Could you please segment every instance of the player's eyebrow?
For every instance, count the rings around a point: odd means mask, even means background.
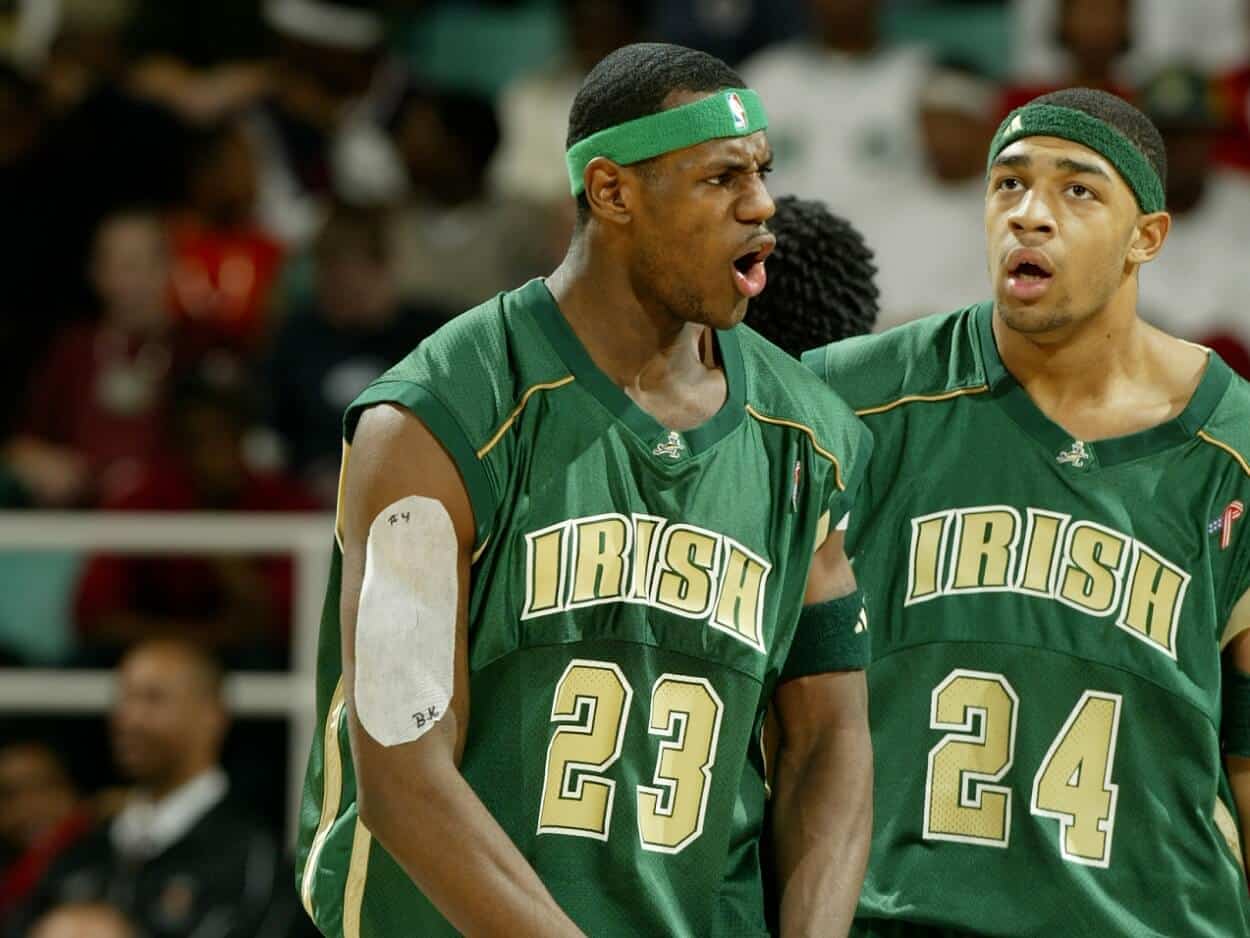
[[[1109,178],[1107,174],[1099,165],[1087,162],[1080,161],[1065,157],[1057,160],[1055,165],[1058,169],[1073,173],[1082,174],[1089,174],[1099,176],[1104,178]]]
[[[773,160],[773,155],[770,149],[757,163],[747,158],[734,155],[728,155],[714,159],[705,167],[705,171],[716,174],[732,171],[737,172],[751,172],[754,165],[761,169],[771,167]]]
[[[999,155],[994,161],[992,166],[997,167],[1026,168],[1032,165],[1032,160],[1029,156],[1022,154]]]

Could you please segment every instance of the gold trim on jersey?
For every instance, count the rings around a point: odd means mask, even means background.
[[[519,402],[506,419],[499,427],[484,446],[477,450],[476,455],[479,460],[484,459],[498,443],[507,431],[524,410],[532,396],[539,391],[552,390],[567,385],[575,380],[574,375],[569,375],[555,381],[537,384],[526,389]]]
[[[335,539],[341,554],[343,551],[343,524],[344,498],[346,483],[347,462],[351,447],[345,439],[342,445],[342,453],[336,500],[336,508],[334,532]]]
[[[1217,796],[1213,813],[1213,819],[1217,828],[1224,838],[1239,867],[1244,873],[1245,869],[1244,859],[1236,822],[1230,810],[1223,800]]]
[[[361,913],[367,877],[372,840],[371,834],[362,822],[357,817],[354,830],[352,847],[343,896],[343,938],[360,938]]]
[[[341,804],[343,781],[342,755],[339,744],[339,731],[345,705],[343,680],[341,676],[331,699],[324,730],[323,743],[323,766],[322,777],[323,787],[322,808],[319,823],[307,857],[301,887],[301,895],[304,907],[310,917],[315,921],[312,899],[315,878],[320,856]]]
[[[931,395],[908,395],[888,403],[855,411],[856,415],[861,417],[883,413],[906,404],[918,402],[941,402],[964,396],[983,393],[989,390],[989,385],[981,385],[973,387],[963,388]]]
[[[836,456],[831,452],[823,448],[817,441],[815,431],[806,425],[785,419],[765,415],[756,410],[752,405],[746,403],[745,408],[746,412],[756,419],[762,422],[796,429],[806,434],[809,438],[815,451],[820,455],[832,463],[834,470],[834,481],[839,491],[845,491],[845,485],[843,481],[840,463]]]
[[[471,560],[471,564],[476,564],[476,563],[485,551],[490,543],[492,535],[488,534],[486,538],[478,548],[472,553]]]
[[[1250,461],[1233,447],[1215,438],[1203,430],[1198,430],[1196,435],[1205,442],[1222,450],[1232,457],[1239,465],[1246,475],[1250,477]]]
[[[1234,638],[1250,629],[1250,589],[1238,601],[1231,612],[1220,641],[1221,650],[1225,648]]]

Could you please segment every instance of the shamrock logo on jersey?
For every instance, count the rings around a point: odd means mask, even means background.
[[[1057,457],[1058,463],[1062,465],[1071,465],[1078,469],[1084,467],[1091,457],[1084,441],[1076,440],[1068,449],[1060,453]]]
[[[685,446],[684,442],[676,431],[670,431],[666,441],[659,444],[653,449],[653,455],[660,456],[666,456],[673,459],[677,459],[681,457]]]

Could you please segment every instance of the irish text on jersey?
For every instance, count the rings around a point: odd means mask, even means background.
[[[526,534],[526,600],[522,620],[610,602],[642,604],[682,617],[700,620],[763,653],[766,649],[763,625],[767,581],[773,565],[726,535],[651,515],[610,513],[568,520]]]
[[[964,593],[1011,592],[1050,599],[1095,617],[1113,618],[1116,626],[1175,660],[1177,627],[1190,575],[1146,544],[1109,527],[1056,512],[1028,507],[1024,519],[1016,508],[1000,504],[949,510],[912,519],[906,606]]]

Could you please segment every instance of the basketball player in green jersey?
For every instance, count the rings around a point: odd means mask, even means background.
[[[871,761],[866,706],[867,636],[840,529],[864,474],[872,437],[810,371],[739,324],[749,299],[764,289],[772,203],[763,181],[771,157],[762,103],[723,62],[681,47],[649,44],[621,48],[590,72],[572,107],[567,160],[580,224],[558,270],[459,316],[366,390],[348,410],[337,550],[322,625],[318,682],[319,736],[310,759],[299,843],[299,883],[306,908],[326,935],[377,938],[405,935],[767,935],[759,854],[767,778],[771,776],[782,934],[836,934],[849,928],[866,861],[871,822]],[[783,738],[776,765],[766,766],[760,736],[770,701],[777,707]]]
[[[1250,598],[1250,530],[1241,516],[1250,497],[1250,390],[1215,354],[1152,329],[1136,315],[1139,268],[1167,247],[1163,146],[1157,131],[1137,109],[1106,93],[1074,88],[1039,98],[1008,116],[990,151],[984,214],[993,301],[810,352],[804,359],[855,407],[875,436],[875,456],[847,538],[874,632],[869,684],[877,772],[873,847],[854,934],[869,936],[960,934],[1050,936],[1230,936],[1250,934],[1250,907],[1238,831],[1250,808],[1247,733],[1250,722]]]

